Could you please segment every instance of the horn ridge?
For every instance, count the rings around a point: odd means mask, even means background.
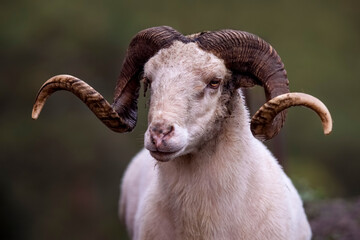
[[[269,128],[272,124],[277,115],[282,113],[285,109],[296,106],[304,106],[309,108],[316,112],[321,119],[324,132],[326,135],[331,133],[332,129],[332,120],[331,115],[329,111],[325,105],[318,99],[308,94],[292,92],[292,93],[283,94],[276,97],[270,100],[263,105],[254,115],[251,120],[251,130],[255,136],[261,140],[266,140],[271,138],[276,134],[279,129]]]
[[[53,77],[46,81],[40,89],[38,93],[33,107],[32,114],[32,119],[37,119],[48,97],[53,93],[60,90],[65,90],[71,92],[75,95],[88,106],[88,107],[107,127],[116,132],[126,132],[131,130],[131,126],[129,126],[123,118],[117,114],[111,106],[104,98],[104,97],[89,85],[83,81],[75,77],[68,75],[58,75]]]
[[[127,50],[120,75],[115,88],[114,101],[120,96],[128,81],[135,76],[137,72],[141,72],[143,66],[147,61],[151,57],[157,53],[160,49],[169,47],[174,40],[179,40],[186,41],[186,37],[172,28],[167,26],[160,26],[146,29],[141,31],[133,37],[131,41]]]
[[[115,111],[121,116],[122,116],[129,126],[135,127],[137,120],[137,100],[139,95],[140,83],[140,76],[143,71],[143,68],[146,62],[160,50],[169,47],[176,40],[184,42],[188,42],[191,40],[172,28],[167,26],[161,26],[146,29],[141,31],[133,37],[129,45],[115,89],[114,94],[114,100],[112,105]]]

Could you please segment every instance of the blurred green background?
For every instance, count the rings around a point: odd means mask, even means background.
[[[323,100],[333,114],[334,130],[330,136],[323,136],[318,116],[306,109],[298,108],[290,110],[286,124],[279,141],[270,141],[270,147],[276,150],[276,143],[280,141],[287,171],[306,201],[336,198],[352,198],[360,195],[360,147],[359,140],[360,96],[360,2],[353,0],[334,1],[328,0],[310,1],[276,0],[234,1],[187,1],[109,1],[19,0],[15,1],[3,0],[0,5],[0,70],[1,74],[0,97],[0,164],[0,187],[1,239],[128,239],[117,215],[117,206],[121,176],[130,159],[143,146],[143,134],[146,128],[146,115],[145,100],[141,97],[139,105],[140,114],[137,128],[130,134],[117,134],[110,131],[74,96],[66,92],[57,93],[49,99],[38,121],[33,121],[30,116],[33,102],[39,87],[51,76],[67,72],[86,81],[110,101],[126,49],[131,39],[138,31],[152,26],[169,25],[185,34],[226,28],[244,30],[258,35],[273,45],[283,59],[289,76],[291,90],[309,93]],[[262,89],[251,92],[252,100],[262,96]]]

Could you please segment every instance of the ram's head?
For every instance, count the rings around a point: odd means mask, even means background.
[[[111,105],[95,90],[84,82],[74,77],[67,75],[59,75],[48,80],[40,89],[33,110],[32,118],[37,118],[48,96],[58,90],[67,90],[72,92],[84,102],[107,127],[116,132],[125,132],[130,131],[135,127],[137,119],[137,103],[141,80],[144,80],[145,89],[150,88],[149,126],[145,136],[145,146],[158,159],[167,159],[190,151],[199,138],[207,138],[222,119],[229,117],[232,113],[231,99],[237,89],[250,87],[258,85],[263,87],[267,101],[251,119],[251,130],[254,136],[263,140],[270,139],[277,135],[284,123],[286,115],[286,108],[298,105],[303,105],[311,108],[319,114],[323,123],[325,134],[330,133],[332,126],[330,114],[326,108],[319,100],[306,94],[298,93],[289,93],[288,80],[284,66],[278,54],[268,43],[256,36],[246,32],[230,30],[224,30],[212,32],[204,32],[188,36],[183,35],[170,27],[163,26],[142,30],[131,40],[115,90],[114,101]]]

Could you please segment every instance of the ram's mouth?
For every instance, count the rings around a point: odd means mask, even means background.
[[[163,162],[167,162],[171,160],[180,155],[180,154],[182,150],[181,148],[180,150],[172,152],[168,152],[156,151],[158,150],[154,151],[149,150],[150,153],[152,157],[156,159],[158,161]]]

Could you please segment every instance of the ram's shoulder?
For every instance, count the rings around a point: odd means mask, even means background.
[[[128,226],[133,226],[137,210],[141,201],[144,197],[146,190],[154,178],[155,174],[155,161],[150,155],[148,151],[143,149],[133,158],[125,171],[122,181],[121,186],[121,193],[119,205],[119,214],[121,219],[125,221]]]
[[[125,171],[125,173],[123,179],[123,184],[126,184],[126,182],[132,182],[132,183],[140,181],[145,181],[142,179],[144,179],[148,180],[154,172],[156,163],[149,153],[149,151],[145,149],[142,149],[141,151],[134,156],[130,163]]]

